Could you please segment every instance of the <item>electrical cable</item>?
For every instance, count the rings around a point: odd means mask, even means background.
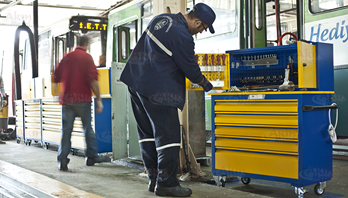
[[[337,135],[335,130],[337,126],[338,120],[338,109],[336,109],[336,119],[335,126],[332,125],[331,120],[331,110],[330,108],[328,112],[329,120],[330,124],[328,128],[328,132],[333,143],[335,143],[337,140]],[[334,103],[330,105],[334,106],[337,105],[335,104],[337,103]]]

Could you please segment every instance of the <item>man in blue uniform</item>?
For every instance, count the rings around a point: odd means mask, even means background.
[[[121,75],[120,79],[128,86],[131,97],[133,112],[137,123],[140,148],[144,164],[148,172],[148,177],[150,181],[148,190],[159,196],[170,196],[181,197],[190,196],[192,192],[191,189],[181,187],[176,176],[179,164],[180,136],[180,126],[177,108],[183,109],[185,101],[185,76],[192,82],[199,84],[206,92],[212,89],[212,85],[202,74],[198,64],[195,62],[194,51],[194,41],[192,35],[206,31],[208,28],[211,33],[215,32],[212,25],[216,17],[214,11],[207,5],[203,3],[197,3],[191,12],[184,15],[180,13],[176,14],[161,14],[155,17],[150,23],[144,32],[132,53]]]

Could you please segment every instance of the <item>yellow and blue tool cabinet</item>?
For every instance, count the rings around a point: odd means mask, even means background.
[[[243,91],[235,92],[211,93],[212,131],[212,172],[218,182],[224,182],[224,176],[240,176],[244,184],[250,183],[250,178],[269,180],[289,183],[294,186],[299,196],[303,195],[303,187],[313,184],[317,184],[314,191],[318,194],[322,194],[328,180],[332,179],[332,142],[328,133],[328,128],[330,124],[328,110],[338,108],[332,104],[333,86],[333,72],[332,45],[320,43],[309,43],[299,42],[293,45],[261,48],[229,51],[230,59],[230,65],[231,87],[236,85]],[[284,70],[289,67],[289,59],[293,60],[291,67],[292,73],[290,80],[294,82],[296,88],[292,91],[280,91],[263,87],[276,87],[283,83],[284,77]],[[258,89],[242,89],[262,84]]]

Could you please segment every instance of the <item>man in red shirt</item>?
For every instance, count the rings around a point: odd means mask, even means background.
[[[91,125],[91,109],[92,95],[91,88],[95,94],[97,100],[96,105],[97,103],[96,113],[101,113],[103,106],[100,96],[98,78],[98,72],[91,56],[86,51],[89,45],[89,39],[86,35],[79,38],[79,46],[74,51],[67,54],[61,61],[55,70],[54,81],[63,83],[63,89],[60,93],[59,100],[62,107],[62,132],[61,143],[58,152],[57,161],[58,159],[58,169],[62,171],[67,171],[68,169],[67,164],[71,161],[67,157],[71,149],[71,135],[73,128],[75,117],[81,117],[83,125],[87,149],[85,150],[86,162],[86,166],[92,166],[96,163],[105,162],[111,162],[110,158],[98,156],[97,149],[97,144],[94,132]]]

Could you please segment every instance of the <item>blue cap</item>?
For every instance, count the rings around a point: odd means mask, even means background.
[[[214,29],[212,25],[215,20],[216,17],[215,13],[212,9],[212,8],[207,5],[203,3],[197,3],[193,9],[193,13],[194,12],[196,16],[209,26],[209,31],[213,34],[215,33]]]

